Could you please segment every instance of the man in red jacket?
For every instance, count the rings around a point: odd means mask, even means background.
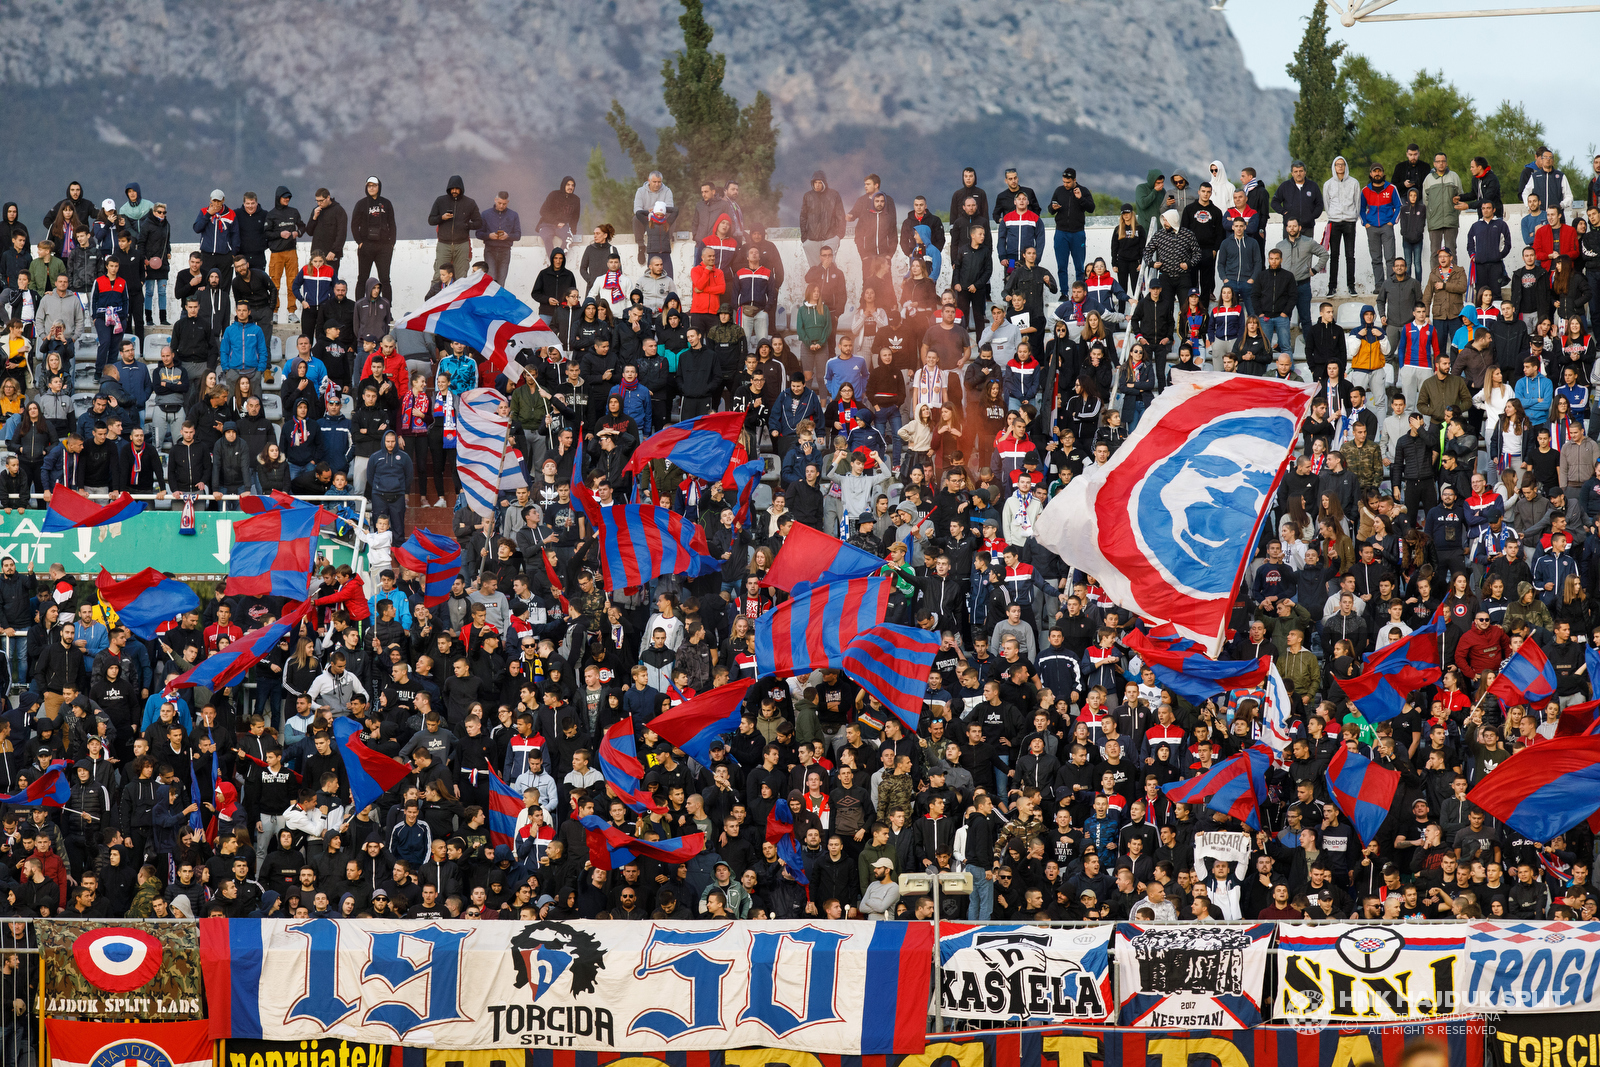
[[[1549,207],[1546,212],[1546,222],[1535,230],[1533,241],[1533,249],[1540,265],[1547,270],[1553,269],[1553,258],[1558,255],[1567,257],[1577,263],[1578,251],[1578,241],[1575,229],[1563,221],[1560,207]]]
[[[1459,639],[1455,651],[1455,664],[1471,678],[1476,678],[1486,670],[1497,670],[1510,653],[1508,637],[1500,626],[1492,624],[1486,611],[1480,609],[1475,613],[1472,628]]]

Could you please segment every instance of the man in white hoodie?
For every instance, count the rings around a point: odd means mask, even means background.
[[[1336,156],[1332,164],[1332,176],[1323,186],[1323,198],[1326,209],[1330,233],[1329,284],[1328,296],[1336,295],[1340,245],[1343,240],[1348,288],[1352,295],[1356,294],[1355,270],[1355,235],[1360,206],[1360,183],[1349,175],[1347,162],[1343,156]]]

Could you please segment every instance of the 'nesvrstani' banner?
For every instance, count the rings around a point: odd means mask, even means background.
[[[1458,969],[1470,929],[1464,924],[1433,924],[1404,923],[1393,925],[1328,924],[1308,927],[1285,925],[1278,936],[1279,981],[1276,1018],[1368,1022],[1378,1020],[1426,1018],[1452,1013],[1461,987]]]
[[[615,1052],[541,1048],[462,1051],[356,1045],[332,1039],[291,1042],[227,1041],[222,1044],[217,1067],[605,1067],[770,1067],[931,1067],[936,1064],[952,1067],[1182,1067],[1201,1061],[1225,1067],[1337,1067],[1377,1063],[1396,1063],[1406,1043],[1427,1037],[1445,1046],[1450,1067],[1483,1067],[1485,1025],[1478,1017],[1455,1017],[1429,1021],[1371,1027],[1317,1027],[1260,1026],[1248,1031],[1067,1029],[1039,1028],[1018,1031],[932,1035],[915,1054],[860,1056],[763,1047],[724,1050],[632,1051],[621,1061]],[[1574,1067],[1592,1067],[1581,1060]],[[1558,1067],[1543,1061],[1537,1067]]]
[[[1267,962],[1276,925],[1268,921],[1250,926],[1144,925],[1126,923],[1117,925],[1116,953],[1119,1006],[1118,1020],[1122,1026],[1207,1028],[1250,1027],[1262,1021],[1261,1001]]]
[[[862,1054],[922,1051],[934,940],[930,924],[894,922],[719,924],[693,923],[244,920],[205,919],[199,923],[212,1035],[217,1038],[327,1039],[468,1050],[525,1047],[630,1051],[707,1049],[772,1044],[794,1049]]]
[[[943,923],[940,929],[940,994],[945,1019],[1018,1026],[1109,1021],[1112,1006],[1110,976],[1110,926],[1071,929],[1012,925],[967,926],[957,923]]]
[[[1464,989],[1457,1007],[1484,1012],[1582,1012],[1600,1008],[1600,923],[1499,921],[1472,922],[1465,957],[1461,965]]]

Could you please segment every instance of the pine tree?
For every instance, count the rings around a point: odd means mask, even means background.
[[[1313,10],[1301,42],[1286,70],[1300,87],[1288,144],[1291,156],[1304,162],[1311,180],[1320,182],[1331,173],[1331,163],[1347,139],[1345,116],[1345,98],[1337,70],[1338,62],[1346,47],[1343,43],[1328,41],[1327,11],[1324,0],[1312,0]]]
[[[620,231],[631,229],[632,191],[653,170],[660,170],[682,210],[692,208],[701,180],[710,179],[720,184],[737,179],[745,217],[773,222],[783,189],[772,187],[777,135],[773,124],[770,98],[762,91],[745,107],[722,88],[727,57],[708,48],[715,33],[704,17],[702,0],[681,0],[685,10],[679,21],[685,48],[663,62],[663,100],[675,124],[657,130],[657,148],[653,157],[640,134],[629,123],[623,107],[614,100],[606,119],[632,164],[636,180],[633,186],[610,177],[599,145],[593,152],[586,173],[591,185],[591,200]]]

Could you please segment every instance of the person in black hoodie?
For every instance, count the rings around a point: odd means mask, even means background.
[[[317,205],[308,221],[307,231],[311,239],[311,251],[313,255],[319,252],[323,254],[325,263],[332,268],[335,277],[339,277],[349,226],[348,216],[344,207],[336,202],[327,188],[319,188],[314,192]]]
[[[293,193],[285,186],[280,185],[275,190],[273,207],[267,214],[268,248],[267,277],[278,290],[279,298],[273,310],[275,315],[281,306],[283,295],[288,295],[290,322],[298,309],[292,287],[299,270],[297,239],[305,232],[306,226],[297,208],[290,205]]]
[[[166,205],[157,203],[141,223],[137,240],[138,253],[143,263],[147,289],[153,282],[154,290],[150,295],[152,299],[145,307],[146,324],[151,326],[152,303],[159,305],[160,325],[168,325],[167,295],[167,281],[171,271],[171,234]]]
[[[267,264],[267,252],[271,231],[270,213],[262,207],[256,194],[248,191],[244,196],[241,210],[236,213],[238,238],[238,253],[244,256],[254,270],[265,271]]]
[[[531,292],[534,306],[542,316],[551,320],[566,302],[569,293],[579,288],[576,277],[566,265],[566,253],[559,248],[550,253],[550,263],[539,272]]]
[[[680,419],[685,420],[710,412],[721,385],[716,358],[711,349],[705,346],[698,330],[690,326],[687,332],[688,347],[680,357],[676,375],[678,388],[683,398]]]
[[[382,195],[381,180],[375,175],[367,178],[364,196],[358,200],[350,212],[351,234],[357,245],[359,283],[357,292],[369,292],[368,281],[375,266],[383,297],[392,302],[393,296],[390,278],[390,266],[397,239],[396,215],[392,203]]]
[[[471,260],[471,234],[482,226],[480,211],[474,200],[465,195],[463,179],[458,175],[452,175],[448,180],[446,193],[436,198],[428,216],[429,225],[436,227],[437,243],[434,268],[449,263],[454,269],[456,279],[467,277]]]
[[[549,193],[541,205],[536,232],[542,241],[549,262],[559,239],[564,250],[575,238],[581,209],[581,200],[575,193],[575,179],[571,176],[564,176],[558,187]]]

